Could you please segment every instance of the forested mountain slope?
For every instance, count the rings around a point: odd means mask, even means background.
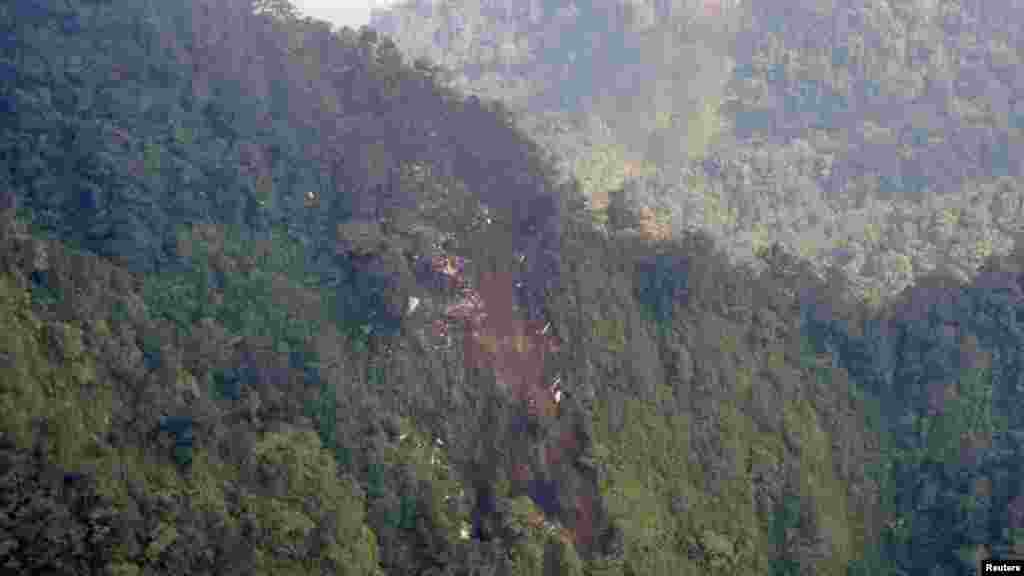
[[[821,275],[779,245],[760,253],[761,267],[738,266],[706,231],[659,235],[650,213],[614,194],[606,223],[596,222],[579,183],[560,174],[554,158],[522,132],[506,106],[460,95],[427,63],[409,65],[388,38],[297,18],[286,0],[31,1],[1,5],[0,159],[0,563],[15,574],[117,574],[672,575],[744,570],[760,574],[959,574],[995,548],[1024,547],[1024,493],[1019,483],[1024,256],[989,257],[983,273],[968,281],[935,274],[878,310],[849,297],[843,274]]]
[[[967,281],[989,254],[1007,254],[1024,215],[1024,200],[1019,189],[1021,132],[1021,30],[1024,14],[1013,2],[950,1],[786,2],[665,2],[650,0],[613,2],[461,1],[408,3],[377,14],[372,26],[393,35],[402,49],[452,66],[456,85],[517,103],[530,112],[523,123],[531,134],[558,152],[602,216],[608,192],[623,186],[632,202],[650,207],[657,220],[677,232],[694,227],[709,231],[741,262],[776,241],[822,268],[841,265],[859,297],[876,303],[901,291],[916,277],[939,269]]]

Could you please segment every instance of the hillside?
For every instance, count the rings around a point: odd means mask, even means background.
[[[969,279],[933,272],[881,305],[868,306],[837,267],[825,274],[778,243],[758,252],[756,265],[739,264],[712,232],[667,229],[651,209],[612,189],[603,218],[596,216],[586,188],[521,127],[532,120],[507,105],[464,94],[427,61],[409,63],[390,39],[366,28],[357,32],[298,17],[287,0],[35,1],[0,6],[5,41],[0,56],[0,159],[0,563],[15,574],[681,575],[730,570],[766,574],[960,574],[994,551],[1024,551],[1024,493],[1019,481],[1024,423],[1015,408],[1024,389],[1024,254],[989,255]]]
[[[843,268],[859,298],[876,303],[894,296],[920,276],[939,270],[967,282],[990,254],[1007,255],[1024,215],[1019,187],[1021,67],[1019,40],[1023,14],[1006,3],[963,2],[724,2],[720,3],[639,1],[554,3],[464,0],[457,2],[411,2],[377,14],[372,27],[392,35],[403,51],[451,66],[455,86],[515,103],[528,112],[521,125],[563,159],[565,169],[577,177],[600,218],[609,192],[623,187],[632,203],[649,208],[676,233],[695,228],[710,232],[736,261],[751,262],[757,251],[778,242],[823,270],[832,264]]]

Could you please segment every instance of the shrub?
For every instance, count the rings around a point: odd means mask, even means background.
[[[676,302],[685,299],[688,293],[688,261],[686,257],[661,253],[637,262],[634,275],[634,290],[635,296],[652,320],[660,324],[671,323]]]

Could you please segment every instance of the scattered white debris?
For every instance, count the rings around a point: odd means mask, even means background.
[[[460,531],[460,538],[463,540],[470,540],[470,528],[467,523],[463,522]]]
[[[398,439],[400,440],[398,441],[403,441],[408,437],[408,433],[404,433],[400,435],[399,435]]]
[[[407,314],[412,314],[417,309],[420,304],[421,300],[417,297],[411,296],[408,302],[408,310]]]
[[[562,391],[560,387],[561,377],[556,377],[556,378],[549,388],[554,398],[556,405],[561,403],[562,396]]]
[[[551,324],[549,321],[542,330],[540,335],[546,335],[550,329],[551,328]]]

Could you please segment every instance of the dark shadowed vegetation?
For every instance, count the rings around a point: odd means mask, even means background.
[[[794,4],[715,2],[509,2],[407,3],[356,32],[304,17],[286,0],[28,1],[0,5],[0,565],[13,574],[253,574],[621,576],[729,572],[781,575],[965,574],[990,554],[1024,553],[1024,420],[1024,255],[1014,243],[1018,215],[1018,14],[980,2]]]

